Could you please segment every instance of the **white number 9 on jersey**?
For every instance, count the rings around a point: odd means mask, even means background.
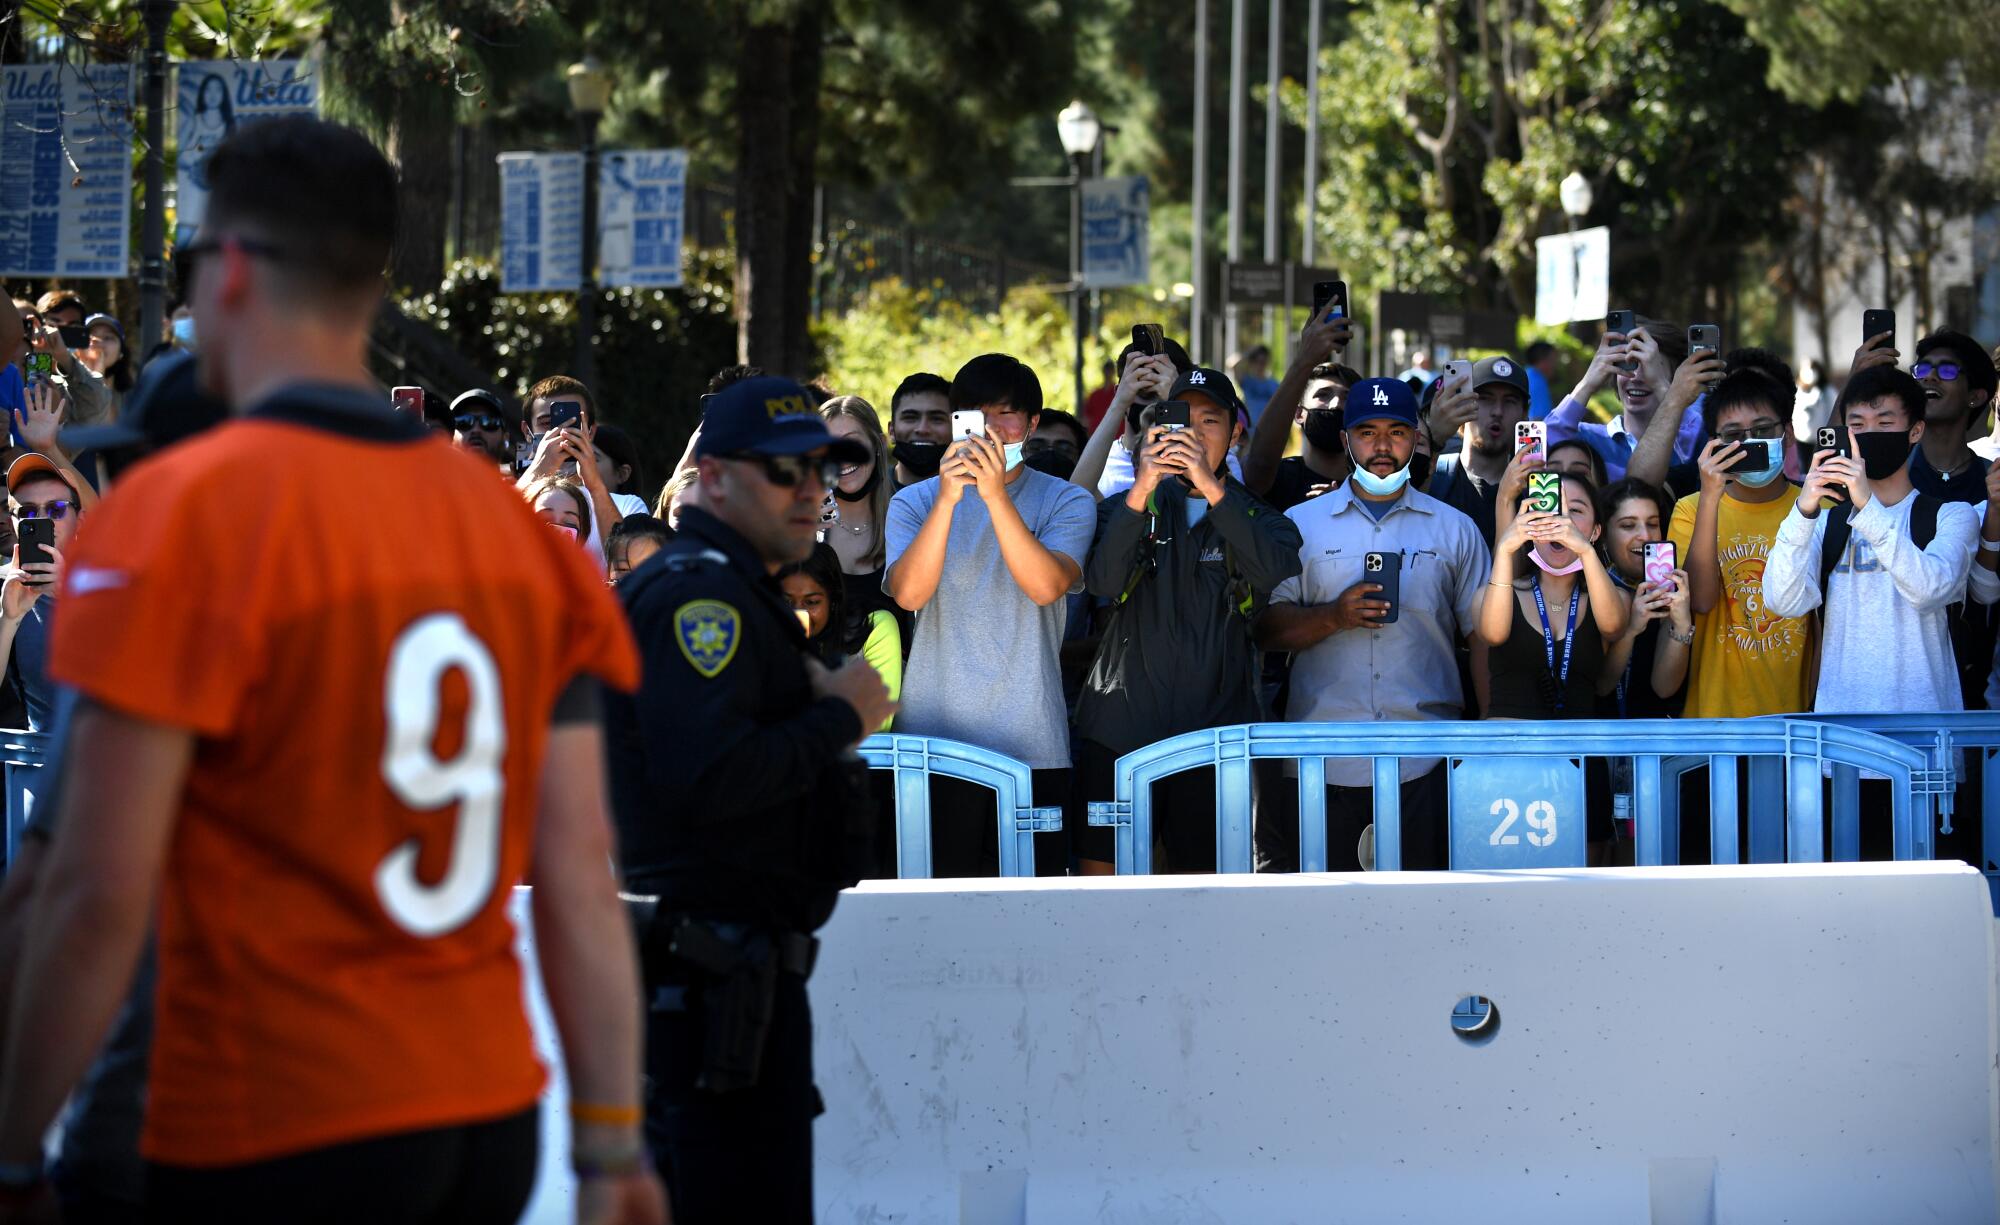
[[[373,877],[377,894],[390,918],[420,938],[442,936],[467,923],[484,908],[497,886],[505,780],[502,765],[506,744],[499,674],[491,653],[456,614],[436,612],[411,624],[392,645],[385,683],[386,740],[382,760],[383,777],[396,797],[414,811],[434,811],[456,803],[457,811],[448,870],[436,885],[424,885],[417,876],[420,841],[413,836],[382,859]],[[453,668],[463,672],[470,692],[462,747],[455,759],[440,762],[432,749],[439,719],[442,680]]]

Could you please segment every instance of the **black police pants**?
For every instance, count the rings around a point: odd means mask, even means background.
[[[667,1188],[676,1225],[705,1225],[712,1222],[812,1222],[813,1216],[812,1173],[812,1125],[822,1106],[812,1080],[811,1027],[805,980],[789,972],[778,973],[773,1014],[757,1085],[722,1094],[694,1088],[701,1066],[705,1028],[697,983],[651,987],[646,1052],[646,1136],[655,1164]]]

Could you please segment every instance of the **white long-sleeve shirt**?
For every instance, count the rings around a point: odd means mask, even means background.
[[[1827,582],[1820,671],[1815,707],[1820,712],[1948,711],[1962,710],[1946,608],[1964,598],[1980,523],[1973,506],[1948,502],[1939,506],[1936,535],[1921,551],[1909,537],[1908,521],[1917,496],[1913,492],[1891,507],[1875,498],[1851,516],[1849,545]],[[1818,579],[1826,514],[1808,518],[1795,506],[1779,527],[1762,579],[1765,610],[1778,616],[1800,616],[1823,603]]]

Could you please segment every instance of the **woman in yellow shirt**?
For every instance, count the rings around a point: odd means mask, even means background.
[[[893,614],[880,608],[858,616],[848,617],[844,605],[844,584],[840,559],[828,544],[818,543],[805,561],[784,566],[776,574],[781,587],[796,613],[807,636],[809,650],[829,668],[837,666],[845,659],[858,654],[877,670],[893,701],[899,697],[902,671],[901,631]],[[888,731],[892,720],[873,731]]]

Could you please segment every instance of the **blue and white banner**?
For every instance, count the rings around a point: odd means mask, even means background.
[[[8,66],[0,71],[0,277],[118,278],[128,274],[133,148],[133,66],[37,64]]]
[[[1086,179],[1082,186],[1082,282],[1085,287],[1096,289],[1148,284],[1150,280],[1149,253],[1149,183],[1143,176]]]
[[[176,95],[177,183],[174,241],[177,246],[190,242],[203,217],[208,189],[206,170],[208,156],[222,139],[244,123],[287,115],[317,113],[320,100],[318,81],[311,62],[299,60],[190,62],[179,64]]]
[[[670,288],[682,285],[682,256],[687,157],[685,150],[614,150],[600,155],[599,209],[599,282],[607,287]]]
[[[583,159],[581,153],[506,153],[499,156],[502,209],[501,292],[575,291],[580,284],[583,202]]]

